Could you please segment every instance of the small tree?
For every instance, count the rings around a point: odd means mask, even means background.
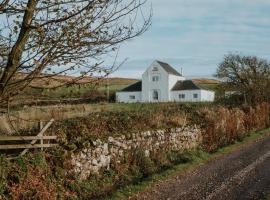
[[[219,78],[224,80],[224,85],[227,90],[234,91],[241,94],[244,98],[247,103],[254,103],[269,100],[270,87],[270,66],[269,62],[263,59],[253,56],[243,56],[230,54],[225,56],[224,60],[219,66],[217,70],[216,76]]]
[[[150,25],[151,21],[151,13],[145,17],[142,10],[142,6],[146,3],[147,0],[41,0],[1,0],[0,5],[0,102],[5,101],[21,92],[35,79],[47,79],[59,74],[65,74],[70,71],[80,73],[79,79],[85,76],[103,72],[107,74],[114,70],[114,65],[104,67],[103,62],[103,56],[111,52],[116,51],[120,43],[138,36],[144,33]],[[24,74],[18,78],[19,73]]]

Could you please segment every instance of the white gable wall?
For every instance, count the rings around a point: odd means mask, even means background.
[[[169,74],[169,91],[172,91],[171,90],[178,81],[181,81],[185,80],[185,77],[172,75],[173,74]],[[169,101],[173,101],[173,96],[172,98],[171,92],[170,92],[169,97]]]
[[[159,95],[159,101],[157,102],[165,102],[169,101],[170,92],[169,87],[169,75],[156,61],[152,63],[152,64],[144,73],[142,77],[142,102],[154,102],[153,97],[153,91],[156,90],[158,91]],[[153,82],[152,77],[154,76],[159,76],[159,80],[155,82]],[[153,71],[154,68],[158,69],[156,70],[158,71]]]
[[[142,94],[142,92],[117,92],[116,95],[116,101],[120,103],[134,103],[141,102]]]

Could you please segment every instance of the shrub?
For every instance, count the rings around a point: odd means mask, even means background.
[[[190,120],[196,118],[195,116],[189,116],[191,115],[195,115],[195,112],[191,111],[192,114],[185,113],[183,109],[187,110],[192,109],[179,104],[173,105],[161,105],[160,109],[154,109],[154,111],[150,105],[149,109],[145,108],[132,111],[112,111],[93,113],[86,117],[65,120],[58,123],[55,123],[49,131],[50,132],[58,135],[61,139],[62,144],[68,148],[69,145],[74,144],[79,148],[85,143],[97,139],[107,138],[109,136],[120,135],[118,134],[129,135],[135,132],[135,133],[140,132],[151,130],[162,129],[166,129],[180,127],[194,123]]]
[[[146,177],[156,172],[158,169],[154,162],[153,161],[150,157],[145,156],[145,152],[143,150],[139,149],[138,149],[134,152],[133,156],[134,160],[133,162],[138,166],[141,173],[142,173],[143,177]]]
[[[269,119],[270,111],[270,107],[268,103],[264,103],[254,107],[234,108],[227,108],[223,107],[213,108],[204,108],[201,112],[203,113],[204,123],[202,126],[204,131],[203,136],[203,145],[206,150],[211,152],[215,151],[219,148],[233,143],[242,139],[251,131],[252,131],[269,127],[270,120]]]

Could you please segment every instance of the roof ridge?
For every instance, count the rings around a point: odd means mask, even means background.
[[[167,64],[170,65],[166,62],[161,61],[159,60],[155,60],[158,62],[163,64]]]

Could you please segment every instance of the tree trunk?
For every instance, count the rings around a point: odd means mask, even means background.
[[[22,57],[26,42],[28,40],[31,29],[31,23],[34,15],[38,0],[29,0],[27,4],[27,7],[25,11],[23,19],[22,24],[18,38],[13,47],[10,53],[9,52],[7,63],[2,76],[0,80],[0,98],[3,99],[5,94],[6,88],[11,78],[17,72],[17,68],[19,67]]]

